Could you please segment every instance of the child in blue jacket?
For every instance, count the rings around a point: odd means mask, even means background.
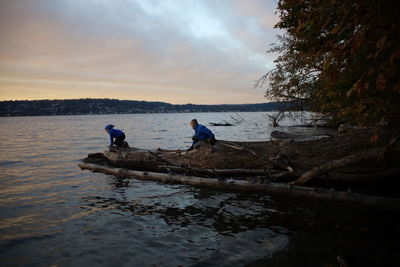
[[[116,129],[114,129],[115,126],[110,124],[105,126],[105,130],[110,136],[110,146],[113,146],[114,144],[118,147],[129,147],[128,143],[125,140],[125,135],[123,131]]]
[[[192,138],[193,142],[191,147],[187,150],[192,150],[193,148],[197,148],[196,149],[200,147],[202,143],[208,143],[212,145],[215,145],[216,141],[215,137],[211,130],[210,130],[206,127],[203,125],[199,124],[197,120],[195,119],[194,119],[189,123],[195,132],[194,136]]]

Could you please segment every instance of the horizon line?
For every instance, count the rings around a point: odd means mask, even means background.
[[[126,101],[130,101],[151,102],[156,102],[169,104],[174,105],[202,105],[206,106],[215,105],[244,105],[261,104],[272,103],[283,102],[281,101],[269,101],[265,102],[249,103],[239,103],[241,104],[235,103],[230,103],[210,104],[201,104],[189,103],[179,104],[173,103],[157,100],[144,100],[126,99],[106,98],[72,98],[70,99],[15,99],[1,100],[0,98],[0,102],[14,101],[55,101],[76,100],[111,100]]]

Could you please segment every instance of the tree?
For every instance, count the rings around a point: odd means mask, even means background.
[[[399,43],[400,29],[399,21],[400,13],[394,0],[280,0],[278,4],[278,12],[281,20],[274,27],[285,30],[285,34],[279,36],[279,43],[272,46],[269,52],[276,52],[280,55],[275,61],[276,67],[265,75],[257,82],[256,86],[262,85],[267,79],[270,85],[265,94],[267,98],[283,101],[294,101],[303,107],[329,115],[335,123],[350,123],[360,125],[373,125],[379,122],[384,121],[398,128],[400,120],[400,88],[399,69],[400,49]]]

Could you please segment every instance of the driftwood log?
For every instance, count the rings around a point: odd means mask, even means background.
[[[220,123],[209,122],[210,126],[234,126],[234,125],[225,121],[226,122]]]
[[[400,199],[389,198],[373,196],[368,196],[356,193],[342,192],[329,189],[319,189],[307,187],[291,185],[282,183],[259,184],[241,180],[233,180],[223,181],[215,179],[181,175],[177,175],[161,173],[130,170],[122,168],[112,168],[96,164],[83,163],[79,165],[81,169],[85,169],[103,173],[120,177],[136,178],[142,180],[158,181],[164,183],[182,184],[186,185],[206,187],[216,189],[245,191],[250,192],[256,192],[272,194],[282,194],[295,197],[311,197],[319,199],[334,200],[339,200],[357,204],[361,204],[375,207],[375,208],[391,210],[400,210]]]

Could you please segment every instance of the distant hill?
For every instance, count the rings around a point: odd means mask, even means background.
[[[13,116],[37,116],[60,115],[73,115],[96,114],[119,114],[142,113],[170,113],[193,112],[219,112],[234,111],[238,112],[271,111],[275,111],[286,104],[276,102],[253,104],[233,104],[211,105],[202,105],[188,104],[178,105],[161,102],[154,102],[127,100],[105,99],[74,99],[70,100],[54,100],[10,101],[0,101],[0,117]]]

